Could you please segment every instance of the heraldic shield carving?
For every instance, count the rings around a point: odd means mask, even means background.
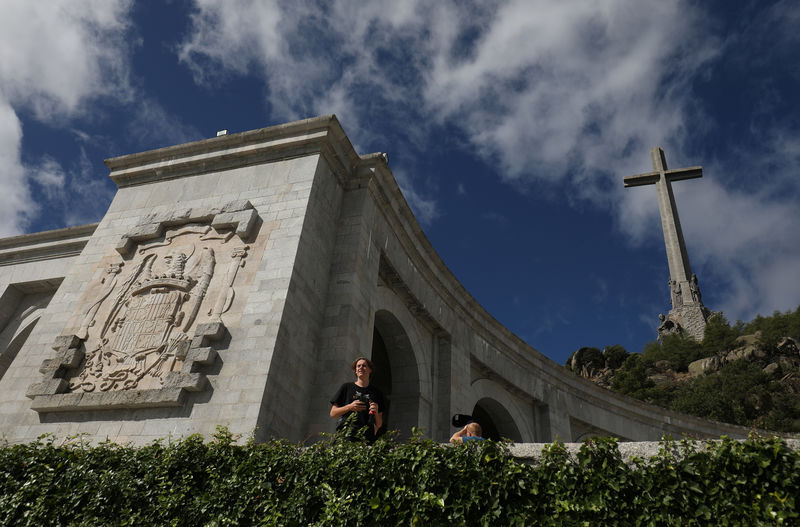
[[[217,352],[208,344],[224,335],[226,319],[238,319],[243,301],[241,291],[247,279],[240,271],[255,248],[260,258],[265,239],[249,240],[257,229],[257,213],[248,202],[236,202],[220,209],[183,211],[169,214],[162,218],[151,218],[123,238],[113,254],[102,260],[102,270],[88,286],[76,314],[67,325],[66,333],[55,342],[56,358],[43,362],[44,381],[29,387],[28,396],[34,399],[32,407],[38,411],[46,411],[181,405],[185,391],[201,391],[207,383],[200,366],[214,362]]]

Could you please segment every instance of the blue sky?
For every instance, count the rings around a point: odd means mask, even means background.
[[[243,131],[335,112],[359,153],[387,152],[394,174],[429,239],[451,271],[493,316],[545,355],[562,364],[577,347],[619,344],[634,352],[654,338],[659,313],[669,311],[668,273],[654,187],[622,188],[622,177],[651,170],[649,151],[655,144],[664,147],[670,169],[702,164],[705,177],[676,183],[674,188],[693,271],[698,274],[705,304],[733,321],[800,306],[800,7],[796,2],[700,2],[647,0],[463,2],[427,1],[258,2],[249,0],[137,2],[121,0],[4,0],[0,24],[0,235],[7,236],[99,221],[115,192],[102,159],[214,136],[217,130]]]

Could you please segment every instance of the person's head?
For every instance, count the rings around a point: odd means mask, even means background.
[[[366,374],[369,378],[374,370],[374,366],[372,362],[368,358],[364,357],[359,357],[352,363],[351,367],[357,377],[361,376],[360,374]]]
[[[478,423],[473,421],[467,424],[465,428],[466,428],[466,432],[468,436],[475,437],[482,437],[482,431],[481,427]]]

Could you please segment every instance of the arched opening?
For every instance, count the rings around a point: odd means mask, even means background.
[[[384,431],[392,427],[391,415],[392,381],[391,367],[385,344],[377,328],[374,328],[373,336],[372,353],[371,359],[375,367],[373,375],[371,379],[371,383],[380,389],[386,399],[387,405],[383,412],[384,426],[382,430]]]
[[[371,382],[383,392],[389,406],[384,412],[384,430],[398,430],[400,439],[409,437],[413,427],[419,426],[419,409],[420,383],[416,359],[407,333],[395,316],[387,311],[378,311],[375,316],[375,325],[373,334],[372,355],[371,359],[376,367]]]
[[[509,412],[500,403],[493,399],[489,398],[482,398],[476,403],[472,413],[473,418],[480,424],[483,431],[483,436],[488,439],[499,440],[506,438],[516,442],[522,442],[522,437],[520,432]]]
[[[37,309],[33,316],[29,315],[22,323],[3,351],[2,347],[5,343],[6,334],[0,335],[0,379],[3,378],[6,372],[38,322],[41,315],[42,309]]]

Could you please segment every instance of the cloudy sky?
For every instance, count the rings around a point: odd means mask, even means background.
[[[656,144],[664,147],[670,168],[703,165],[704,178],[677,182],[674,187],[693,270],[698,274],[706,305],[734,320],[798,308],[800,295],[800,5],[790,1],[697,2],[652,0],[392,1],[272,2],[251,0],[135,2],[123,0],[0,0],[0,237],[99,221],[115,192],[102,159],[214,136],[219,128],[237,132],[335,112],[359,153],[385,152],[408,201],[436,250],[460,281],[493,316],[540,351],[561,364],[577,347],[620,344],[635,352],[654,337],[659,313],[669,311],[668,273],[654,186],[623,189],[622,177],[651,170],[649,152]]]

